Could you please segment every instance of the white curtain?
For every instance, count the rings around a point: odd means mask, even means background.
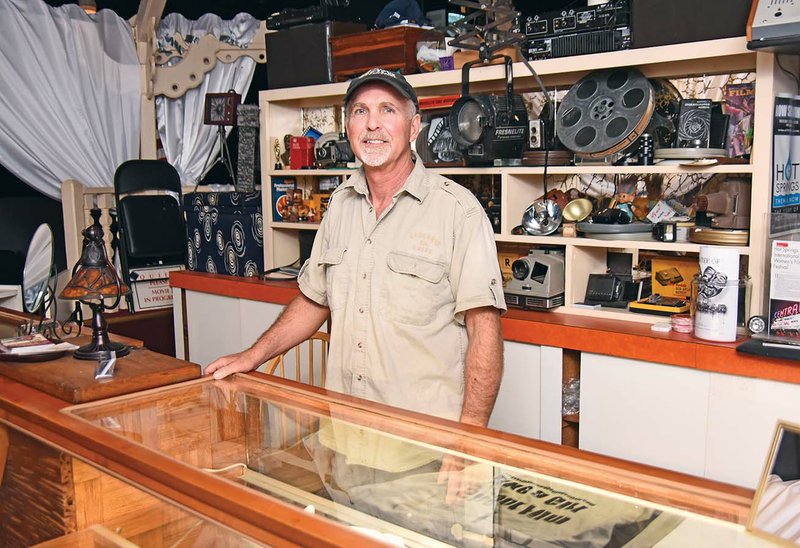
[[[175,99],[159,96],[156,101],[158,131],[167,161],[176,168],[184,184],[194,184],[201,179],[213,164],[213,160],[219,153],[219,141],[217,135],[217,126],[203,125],[204,98],[206,93],[228,92],[231,88],[244,97],[251,83],[256,62],[245,56],[232,63],[217,62],[214,68],[206,74],[200,87],[188,90],[182,97]],[[157,32],[160,45],[168,43],[174,34],[178,33],[189,43],[208,33],[228,43],[245,46],[251,42],[261,22],[246,13],[240,13],[233,20],[225,21],[212,14],[207,14],[195,21],[189,20],[179,14],[172,13],[162,19]]]
[[[75,4],[67,4],[57,8],[49,7],[40,0],[0,0],[0,156],[0,162],[20,179],[44,194],[59,200],[61,181],[73,177],[88,186],[111,186],[116,166],[124,161],[138,156],[140,123],[140,80],[138,60],[128,23],[108,9],[89,17]]]

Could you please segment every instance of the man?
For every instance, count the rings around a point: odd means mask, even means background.
[[[362,168],[332,193],[327,213],[316,236],[311,255],[298,276],[301,294],[292,301],[273,325],[250,348],[238,354],[221,357],[205,368],[218,379],[235,372],[247,372],[309,337],[331,316],[331,331],[326,388],[412,410],[485,427],[493,407],[502,374],[502,337],[499,317],[505,306],[492,228],[477,199],[464,187],[428,171],[413,155],[409,144],[416,139],[420,126],[417,95],[401,74],[374,68],[351,82],[345,95],[346,127],[353,153],[362,161]],[[442,471],[458,465],[446,458]]]

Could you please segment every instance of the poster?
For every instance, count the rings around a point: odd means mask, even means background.
[[[772,244],[769,314],[769,334],[792,338],[800,338],[800,242],[775,240]]]
[[[773,150],[770,234],[772,238],[800,232],[800,180],[798,170],[800,163],[800,96],[781,94],[775,97],[773,124]]]

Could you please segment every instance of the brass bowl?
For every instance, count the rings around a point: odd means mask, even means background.
[[[572,222],[579,222],[584,220],[591,214],[593,207],[592,203],[589,199],[583,198],[578,198],[567,203],[562,212],[564,220]]]

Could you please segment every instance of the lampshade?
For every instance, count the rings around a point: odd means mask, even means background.
[[[97,221],[82,232],[84,237],[81,257],[73,269],[72,277],[59,296],[63,299],[78,300],[88,305],[93,311],[92,328],[92,342],[75,351],[74,356],[79,359],[103,360],[112,357],[120,357],[129,353],[129,347],[123,344],[109,341],[107,325],[103,312],[105,308],[115,308],[119,303],[121,296],[127,294],[130,290],[120,279],[115,269],[107,257],[103,240],[103,230]],[[107,307],[104,301],[105,297],[113,299],[113,303]]]
[[[101,227],[95,224],[83,230],[84,244],[81,257],[73,270],[72,278],[59,296],[63,299],[84,300],[98,300],[104,298],[117,298],[128,293],[129,289],[119,278],[116,271],[107,258],[103,240],[103,231]]]
[[[97,8],[95,0],[79,0],[79,6],[88,14],[94,14],[97,12]]]

